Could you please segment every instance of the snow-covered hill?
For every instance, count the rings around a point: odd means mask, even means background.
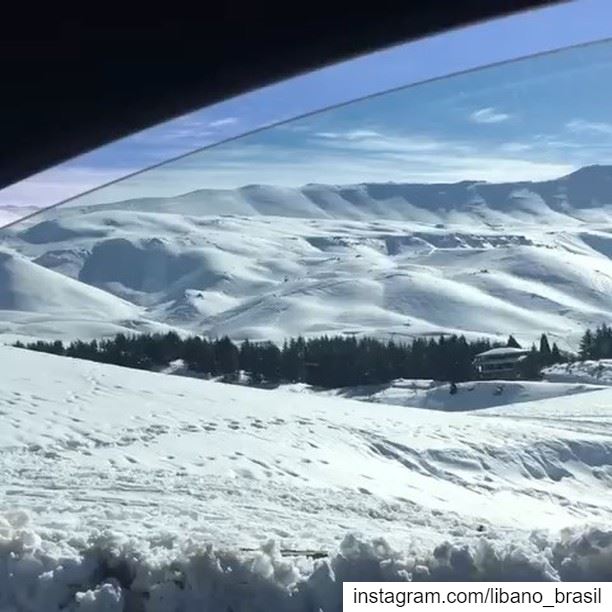
[[[40,265],[9,250],[0,248],[0,333],[5,340],[46,337],[85,338],[95,337],[132,330],[153,331],[166,331],[168,327],[148,319],[142,308],[102,290],[85,284]]]
[[[0,608],[43,610],[85,599],[97,610],[144,609],[211,609],[338,610],[342,580],[420,577],[466,579],[522,579],[611,580],[612,554],[610,531],[612,478],[612,390],[598,390],[576,397],[557,398],[465,413],[450,413],[276,391],[265,391],[126,369],[1,347],[2,381],[0,388]],[[308,551],[324,557],[317,562]]]
[[[39,208],[31,206],[22,206],[0,205],[0,228],[39,211]]]
[[[22,323],[39,297],[23,300],[17,312],[4,306],[1,318],[14,334],[51,337],[92,337],[115,332],[118,326],[136,329],[149,328],[152,322],[178,329],[242,338],[279,340],[300,334],[358,333],[407,339],[419,334],[462,333],[472,337],[488,336],[505,339],[510,332],[526,343],[546,332],[564,348],[575,348],[584,328],[612,319],[612,236],[606,227],[583,226],[559,229],[550,226],[508,227],[501,230],[467,227],[437,228],[408,222],[386,221],[348,221],[259,216],[251,217],[192,217],[168,213],[94,209],[88,212],[73,209],[56,219],[42,221],[20,231],[18,226],[4,236],[3,248],[31,261],[24,274],[36,269],[40,277],[54,272],[72,278],[83,296],[91,293],[91,301],[105,291],[115,313],[126,310],[128,301],[138,316],[126,313],[116,316],[106,308],[89,317],[91,331],[84,322],[73,331],[58,322],[66,311],[81,311],[80,299],[73,295],[60,307],[38,308],[37,321],[45,320],[45,328]],[[0,285],[0,304],[16,303],[10,284]],[[54,292],[51,282],[32,285],[32,289]],[[62,276],[53,273],[48,277],[63,282]]]

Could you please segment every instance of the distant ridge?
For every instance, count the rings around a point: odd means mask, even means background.
[[[148,212],[160,212],[194,216],[226,215],[299,217],[303,218],[367,220],[375,218],[434,224],[438,223],[490,225],[571,221],[602,221],[601,208],[612,204],[612,165],[594,165],[584,167],[554,180],[489,183],[484,181],[466,180],[453,183],[417,183],[383,182],[346,185],[308,184],[296,188],[252,184],[233,189],[201,189],[170,197],[146,197],[86,206],[77,200],[30,218],[25,225],[68,213],[76,207],[99,210],[117,209]]]

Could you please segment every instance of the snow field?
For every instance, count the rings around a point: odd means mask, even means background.
[[[612,391],[606,389],[474,411],[449,413],[281,391],[267,391],[125,369],[4,347],[0,349],[3,379],[0,389],[0,514],[0,609],[35,610],[63,609],[106,610],[227,610],[339,610],[342,580],[415,579],[611,579],[612,468]]]

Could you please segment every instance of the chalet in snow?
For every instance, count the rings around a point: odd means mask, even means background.
[[[510,347],[501,347],[488,350],[477,355],[474,360],[474,365],[479,378],[484,379],[517,379],[521,378],[521,374],[520,363],[526,358],[530,351],[526,349]]]

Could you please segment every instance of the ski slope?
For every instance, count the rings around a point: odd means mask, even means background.
[[[606,389],[470,412],[444,412],[279,391],[268,391],[138,371],[1,347],[0,420],[0,609],[50,610],[77,604],[88,610],[210,610],[338,610],[342,581],[419,578],[611,580],[612,554],[612,391]]]

